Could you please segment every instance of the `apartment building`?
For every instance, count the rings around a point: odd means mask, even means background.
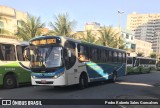
[[[150,55],[153,51],[152,47],[152,43],[141,40],[137,39],[134,40],[136,45],[136,49],[135,50],[136,54],[139,53],[143,53],[143,56],[147,57],[151,56]]]
[[[152,43],[152,46],[153,52],[160,53],[160,44],[159,42],[160,38],[159,40],[160,34],[160,14],[139,14],[135,12],[133,13],[128,15],[127,24],[127,29],[132,30],[134,32],[136,40],[137,39],[138,39],[146,41]]]
[[[5,30],[9,31],[10,32],[6,34],[8,35],[12,35],[16,34],[17,30],[17,25],[19,25],[20,20],[26,20],[27,16],[27,13],[25,12],[19,11],[13,8],[1,5],[0,6],[0,30],[6,29]],[[2,35],[4,35],[3,33]]]

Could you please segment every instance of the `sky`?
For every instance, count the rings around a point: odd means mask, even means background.
[[[48,23],[52,21],[53,23],[54,19],[54,16],[59,14],[60,13],[66,13],[66,11],[69,15],[70,20],[75,20],[76,22],[76,26],[74,30],[76,31],[80,31],[84,30],[84,25],[87,23],[92,22],[96,22],[101,24],[101,26],[108,26],[110,25],[115,27],[118,26],[118,22],[119,20],[117,12],[119,10],[124,12],[124,13],[120,15],[120,26],[124,28],[126,27],[127,21],[127,15],[133,13],[133,12],[142,13],[160,13],[160,0],[0,0],[0,5],[3,5],[11,7],[16,9],[17,10],[27,12],[30,14],[38,17],[39,16],[41,17],[41,21],[46,23],[47,28],[48,27]]]

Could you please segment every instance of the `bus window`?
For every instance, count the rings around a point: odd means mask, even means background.
[[[90,53],[91,61],[93,62],[97,62],[97,48],[95,47],[91,47],[90,51],[91,55]]]
[[[118,62],[123,62],[123,58],[122,53],[119,52],[118,55]]]
[[[105,50],[101,49],[101,62],[104,63],[107,61],[105,53]]]
[[[117,62],[117,52],[113,52],[113,62]]]
[[[1,51],[0,52],[2,53],[1,60],[8,61],[15,61],[16,59],[15,53],[15,49],[14,45],[6,44],[1,44]]]
[[[67,50],[70,50],[71,52],[71,57],[69,57],[65,58],[65,59],[66,69],[70,69],[75,63],[76,62],[75,49],[75,43],[70,41],[66,41],[64,47],[65,45],[64,53],[64,57],[66,57],[67,53]]]
[[[112,52],[110,50],[109,52],[109,62],[113,62],[112,61],[113,56],[112,58]]]
[[[126,63],[126,54],[124,53],[122,54],[123,58],[123,63]]]
[[[17,50],[17,56],[19,61],[26,61],[24,57],[23,58],[24,49],[28,46],[22,46],[18,45],[16,46]]]
[[[79,61],[89,61],[89,47],[88,46],[80,45],[79,43],[78,48],[78,57]]]
[[[109,52],[110,51],[106,50],[105,51],[106,62],[110,61],[109,60]]]

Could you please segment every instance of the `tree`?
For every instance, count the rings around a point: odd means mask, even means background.
[[[96,43],[95,33],[94,35],[91,30],[87,30],[86,32],[81,32],[81,34],[80,34],[82,38],[80,39],[83,41],[91,43]]]
[[[71,37],[71,33],[73,32],[73,28],[75,27],[75,21],[71,21],[69,20],[69,16],[66,12],[66,14],[60,14],[57,16],[55,16],[55,22],[50,22],[49,25],[52,29],[48,34],[54,35],[65,36]]]
[[[137,55],[139,57],[143,57],[143,52],[138,52]]]
[[[29,14],[26,20],[26,21],[21,20],[20,23],[17,28],[18,28],[17,36],[22,39],[24,40],[28,40],[36,36],[38,36],[42,34],[41,29],[44,28],[45,24],[43,23],[41,23],[40,17],[37,17],[30,15]]]
[[[115,48],[120,48],[118,47],[122,46],[122,39],[120,37],[119,32],[115,32],[111,26],[107,27],[106,28],[105,26],[100,29],[102,30],[99,30],[100,36],[98,39],[98,43],[104,46],[107,46]]]
[[[156,58],[157,57],[156,53],[151,53],[150,56],[152,58]]]
[[[5,29],[0,28],[0,35],[11,35],[14,34]]]

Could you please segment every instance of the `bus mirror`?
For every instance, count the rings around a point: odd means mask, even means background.
[[[71,50],[68,50],[68,57],[71,57]]]

